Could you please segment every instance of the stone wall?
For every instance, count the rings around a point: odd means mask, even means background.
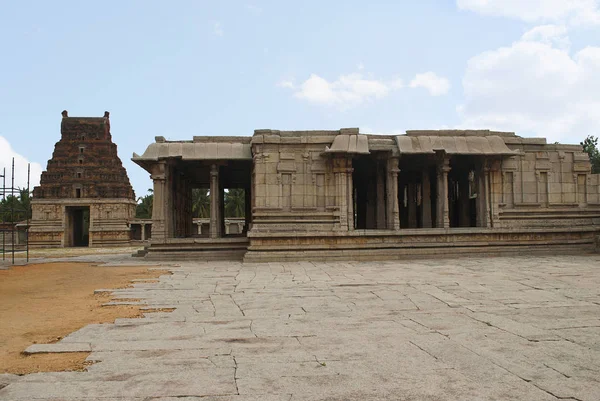
[[[347,217],[341,215],[338,201],[337,186],[333,160],[323,157],[324,148],[330,145],[339,131],[314,131],[301,133],[266,130],[256,130],[252,140],[252,149],[254,157],[253,180],[253,221],[252,228],[253,232],[268,231],[328,231],[339,229],[342,221]]]
[[[135,217],[136,201],[120,199],[104,199],[91,202],[87,199],[65,199],[61,200],[49,199],[32,199],[32,211],[33,215],[30,224],[29,236],[30,246],[35,247],[63,247],[70,246],[68,239],[69,226],[66,212],[68,208],[89,207],[90,212],[89,221],[89,246],[101,247],[106,246],[121,246],[128,245],[131,239],[129,221]]]
[[[591,167],[588,156],[579,145],[546,145],[544,139],[517,138],[504,138],[511,148],[521,151],[523,155],[506,158],[493,171],[493,213],[496,226],[508,228],[541,227],[577,227],[595,225],[600,225],[600,175],[591,173]]]

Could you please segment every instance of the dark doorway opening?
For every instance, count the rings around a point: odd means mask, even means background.
[[[181,206],[174,208],[173,218],[175,223],[174,236],[178,238],[190,237],[217,238],[232,236],[245,237],[251,227],[252,205],[251,190],[252,162],[244,160],[230,160],[217,163],[209,161],[180,162],[175,169],[175,174],[181,183],[175,183],[172,189],[174,204]],[[216,228],[211,228],[211,216],[216,218]],[[215,184],[215,192],[210,191]]]
[[[436,226],[437,210],[437,185],[436,162],[433,157],[425,155],[408,155],[400,159],[398,179],[398,199],[400,218],[400,227],[412,229],[419,228],[432,228]]]
[[[370,155],[368,156],[361,156],[354,158],[352,162],[353,172],[352,176],[354,192],[353,196],[354,208],[354,220],[356,229],[386,229],[386,177],[387,171],[385,158]]]
[[[68,243],[66,245],[70,247],[85,247],[89,246],[89,236],[90,214],[90,210],[89,206],[82,207],[79,206],[75,207],[66,207],[67,221],[67,230],[66,234]]]
[[[477,227],[477,203],[479,195],[477,169],[473,160],[458,157],[450,161],[452,169],[448,175],[448,199],[450,227]]]

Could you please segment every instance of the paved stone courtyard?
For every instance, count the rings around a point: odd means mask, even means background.
[[[172,268],[173,276],[162,276],[159,283],[139,283],[132,288],[114,291],[117,299],[140,299],[151,308],[177,308],[172,312],[158,312],[141,319],[119,319],[113,324],[89,325],[53,345],[33,347],[31,351],[91,350],[88,372],[41,373],[24,376],[0,376],[0,400],[200,400],[204,401],[355,400],[600,400],[600,255],[582,256],[480,258],[362,263],[297,263],[243,264],[232,262],[181,263]],[[102,257],[114,263],[133,263],[124,257]]]

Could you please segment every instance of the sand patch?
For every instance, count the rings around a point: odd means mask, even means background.
[[[35,264],[24,266],[15,266],[8,270],[0,270],[0,373],[23,374],[37,372],[77,370],[84,370],[87,353],[41,354],[26,356],[21,354],[29,345],[37,343],[52,343],[88,324],[113,322],[118,317],[128,318],[141,316],[139,306],[124,305],[104,306],[101,305],[111,301],[109,293],[94,294],[94,289],[105,288],[123,288],[129,286],[132,280],[154,279],[168,272],[161,270],[150,270],[146,267],[111,267],[69,262],[64,263]]]

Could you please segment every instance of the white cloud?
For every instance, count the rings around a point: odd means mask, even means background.
[[[360,71],[364,70],[364,68],[365,68],[363,63],[361,62],[360,61],[357,65],[357,69]]]
[[[307,80],[298,85],[289,80],[283,80],[278,83],[277,86],[294,90],[294,97],[318,104],[337,107],[341,109],[345,109],[386,97],[392,92],[399,90],[405,87],[403,80],[399,78],[395,78],[390,80],[381,80],[367,77],[360,73],[351,73],[353,74],[341,75],[336,81],[330,81],[316,74],[311,74]],[[437,95],[439,91],[444,91],[444,85],[449,86],[446,79],[437,77],[446,84],[437,83],[437,86],[428,87],[432,93]]]
[[[295,87],[293,80],[283,80],[277,83],[277,85],[278,87],[294,89]]]
[[[450,87],[450,83],[448,79],[441,77],[436,74],[432,72],[427,72],[425,73],[417,74],[414,79],[410,82],[409,86],[412,88],[417,88],[421,87],[427,89],[432,96],[439,96],[448,93]]]
[[[223,26],[219,21],[213,23],[213,33],[218,36],[223,36],[224,34]]]
[[[543,27],[538,27],[524,34],[522,38],[511,45],[477,55],[469,60],[463,81],[465,103],[456,108],[463,121],[462,126],[472,128],[488,128],[515,131],[519,134],[547,137],[550,142],[576,143],[589,134],[597,135],[600,130],[600,87],[600,47],[587,47],[573,54],[563,46],[564,40],[555,41],[555,38],[565,38],[560,29]],[[548,32],[559,33],[554,36]]]
[[[530,23],[547,22],[568,22],[573,25],[578,24],[596,24],[600,23],[599,0],[457,0],[458,9],[474,11],[483,15],[498,16],[520,19]]]
[[[393,79],[390,83],[390,88],[393,89],[400,89],[404,88],[404,81],[400,78],[395,78],[397,79]]]
[[[311,74],[310,77],[299,86],[294,94],[295,97],[319,104],[332,105],[342,108],[346,108],[387,96],[392,89],[396,89],[393,84],[378,80],[364,78],[361,74],[356,73],[340,76],[336,81],[330,82],[315,74]]]
[[[528,31],[522,36],[521,40],[528,42],[541,42],[550,45],[554,45],[557,47],[567,49],[570,47],[570,41],[568,35],[568,30],[566,26],[562,25],[544,25],[535,27]]]
[[[15,166],[15,187],[23,188],[27,188],[27,166],[28,160],[23,156],[15,152],[8,141],[4,137],[0,136],[0,175],[2,175],[4,167],[6,170],[6,186],[10,188],[11,184],[12,159],[14,156]],[[38,163],[33,163],[32,161],[30,168],[30,189],[33,190],[33,187],[39,185],[39,182],[42,171],[42,166]],[[2,179],[0,176],[0,190],[1,192]]]

